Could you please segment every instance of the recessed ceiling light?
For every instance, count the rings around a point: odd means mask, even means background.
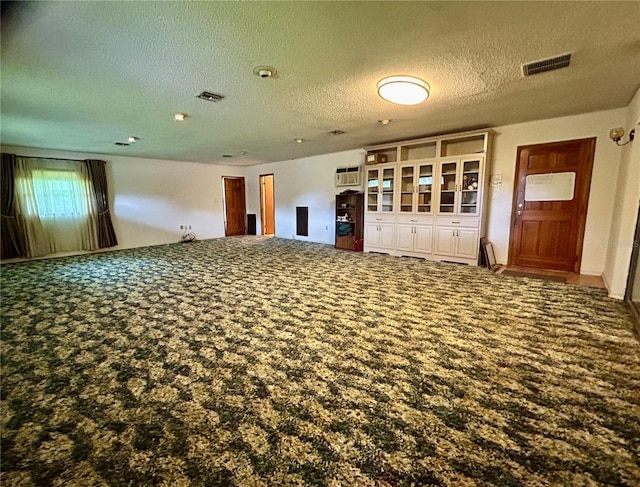
[[[246,155],[247,153],[247,151],[240,151],[239,154],[242,155]]]
[[[379,123],[383,125],[386,125],[390,123],[391,119],[381,119],[383,120],[378,120]]]
[[[129,143],[134,143],[139,140],[139,137],[131,136],[129,136],[127,140],[128,140]]]
[[[184,121],[187,117],[187,115],[183,113],[174,113],[173,116],[174,121]]]
[[[403,105],[412,105],[420,103],[426,100],[429,95],[429,86],[421,79],[409,76],[392,76],[380,80],[377,85],[378,93],[382,98],[390,102]]]
[[[305,140],[301,138],[297,138],[293,140],[295,140],[295,143],[296,141],[299,145],[300,144]]]
[[[270,78],[276,75],[277,74],[277,70],[273,67],[269,66],[258,66],[253,69],[253,74],[262,78]]]

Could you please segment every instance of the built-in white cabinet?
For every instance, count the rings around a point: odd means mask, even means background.
[[[374,166],[368,166],[366,170],[366,180],[367,182],[365,208],[365,214],[380,213],[390,213],[394,212],[395,206],[395,177],[396,169],[395,165],[378,165]]]
[[[477,260],[478,255],[479,239],[478,229],[454,226],[435,225],[435,255]]]
[[[484,178],[484,157],[476,157],[468,159],[445,160],[438,163],[440,187],[438,193],[437,214],[444,215],[456,215],[479,216],[481,211],[482,194]]]
[[[385,251],[394,249],[394,245],[395,223],[370,221],[365,221],[365,241],[368,242],[368,251],[375,251],[380,250]]]
[[[431,214],[433,211],[433,188],[435,173],[436,162],[433,160],[416,163],[408,164],[400,164],[398,168],[399,188],[398,192],[399,196],[398,212],[402,214],[412,213],[425,214]]]
[[[366,161],[378,163],[365,165],[367,184],[365,206],[365,229],[364,250],[458,262],[473,265],[478,263],[480,237],[484,235],[486,206],[484,200],[487,190],[492,134],[491,130],[485,130],[410,140],[365,148],[367,152]]]
[[[431,253],[432,248],[433,230],[432,226],[427,226],[398,224],[397,229],[398,233],[396,249],[400,251],[404,251],[418,253]]]

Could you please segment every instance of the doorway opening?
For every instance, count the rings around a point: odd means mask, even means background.
[[[261,225],[261,235],[269,235],[273,236],[275,233],[275,214],[274,191],[274,174],[266,174],[264,175],[260,175],[260,203]]]
[[[246,235],[246,215],[245,192],[245,184],[244,177],[223,177],[223,185],[225,225],[225,236]]]
[[[580,273],[584,234],[595,147],[595,138],[583,139],[525,146],[518,147],[516,174],[514,189],[508,265],[550,270]]]

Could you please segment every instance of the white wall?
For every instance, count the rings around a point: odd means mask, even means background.
[[[224,216],[222,196],[222,176],[244,176],[244,168],[177,161],[157,160],[48,150],[19,147],[3,146],[1,151],[27,156],[54,157],[82,160],[88,158],[107,160],[106,167],[112,218],[119,244],[115,249],[120,249],[177,242],[182,235],[181,224],[191,225],[193,231],[199,239],[211,238],[224,236]]]
[[[603,278],[610,292],[610,296],[622,299],[624,296],[629,269],[640,197],[640,88],[627,108],[627,116],[625,122],[618,125],[625,127],[624,128],[627,135],[633,128],[637,131],[635,141],[622,147],[616,147],[621,153],[621,163],[615,191],[615,201],[613,210],[611,230],[608,239],[608,250]],[[624,141],[629,139],[625,134]]]
[[[347,187],[335,188],[335,168],[362,165],[364,161],[364,150],[360,149],[255,166],[246,168],[247,212],[256,214],[257,224],[257,233],[260,234],[259,175],[274,173],[275,227],[276,237],[293,238],[309,241],[333,244],[335,239],[335,195],[347,189],[363,189],[356,187]],[[309,237],[296,236],[296,206],[307,206],[309,210]]]
[[[487,237],[493,244],[497,261],[504,264],[507,262],[517,151],[518,146],[584,138],[597,137],[586,223],[581,269],[582,274],[600,275],[604,272],[612,214],[616,197],[615,189],[620,165],[621,150],[608,137],[609,129],[625,124],[626,108],[617,109],[559,118],[531,122],[494,128],[496,134],[494,143],[491,174],[502,174],[503,178],[502,187],[490,189]]]

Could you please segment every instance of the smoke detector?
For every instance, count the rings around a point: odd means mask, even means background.
[[[262,78],[270,78],[276,75],[277,73],[276,69],[272,67],[268,66],[258,66],[253,69],[253,74]]]

